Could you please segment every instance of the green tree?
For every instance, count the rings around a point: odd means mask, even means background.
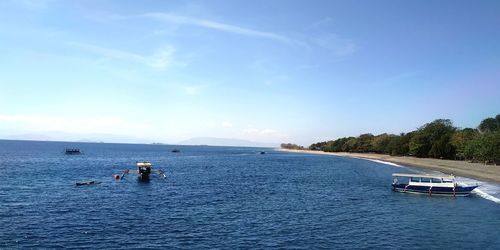
[[[500,127],[499,116],[498,114],[496,118],[487,118],[482,121],[478,127],[479,130],[483,133],[487,133],[497,131]]]
[[[374,137],[372,134],[366,133],[368,134],[363,134],[358,137],[357,140],[357,146],[356,151],[359,152],[371,152],[372,150],[372,141]]]
[[[480,135],[471,141],[466,144],[465,151],[465,156],[469,159],[474,161],[485,162],[492,162],[497,164],[500,163],[500,130],[492,133],[485,133]]]
[[[355,152],[356,148],[357,150],[358,144],[357,139],[354,137],[348,137],[346,141],[342,147],[342,151],[347,152]]]
[[[393,137],[396,135],[389,135],[385,133],[376,136],[373,138],[371,147],[373,152],[379,153],[383,153],[385,154],[390,153],[389,150],[389,144],[391,140],[391,137]]]
[[[478,156],[480,156],[482,161],[487,162],[500,163],[500,131],[495,131],[497,132],[488,133],[481,135],[480,140],[479,138],[480,143],[478,152]]]
[[[398,156],[407,155],[409,152],[409,144],[412,133],[407,133],[409,134],[402,134],[398,136],[391,137],[388,146],[388,153],[392,155],[400,155]]]
[[[455,147],[456,151],[456,158],[459,159],[471,159],[466,156],[465,151],[466,145],[473,140],[479,136],[479,132],[475,129],[469,128],[464,128],[466,129],[456,131],[453,135],[451,139],[451,145]],[[471,157],[470,153],[468,156]]]
[[[333,152],[338,152],[343,151],[343,148],[344,144],[350,139],[345,137],[336,140],[332,142],[330,146],[330,150]]]
[[[430,140],[428,135],[422,132],[417,132],[411,140],[409,144],[409,154],[413,156],[420,157],[428,157],[428,152],[430,151],[431,145]]]
[[[279,146],[281,146],[281,148],[288,149],[300,149],[298,150],[304,149],[304,147],[296,144],[288,143],[283,143]]]
[[[455,154],[455,150],[450,142],[452,136],[456,129],[452,124],[451,120],[447,119],[438,119],[434,121],[426,124],[417,130],[411,140],[409,146],[410,154],[420,157],[445,158],[452,159]]]
[[[480,150],[481,142],[479,136],[472,140],[465,143],[464,150],[464,155],[465,159],[466,159],[474,161],[479,161],[483,159],[483,157],[481,154],[482,152]]]
[[[411,155],[419,157],[448,158],[446,159],[469,159],[475,161],[485,161],[498,163],[500,159],[499,155],[500,145],[500,114],[493,118],[487,118],[483,120],[477,129],[466,128],[462,130],[457,130],[449,119],[438,119],[422,126],[417,130],[404,134],[396,135],[382,134],[375,136],[371,134],[363,134],[357,137],[346,137],[331,141],[315,143],[310,146],[309,149],[337,152],[341,151],[348,152],[366,152],[387,153],[393,155]]]
[[[326,146],[327,142],[319,142],[317,143],[311,144],[309,147],[310,150],[323,150],[324,152],[324,147]]]

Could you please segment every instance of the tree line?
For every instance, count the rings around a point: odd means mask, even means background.
[[[312,150],[321,150],[327,152],[348,152],[389,154],[395,156],[412,156],[424,158],[452,159],[459,160],[468,160],[476,162],[481,162],[500,163],[500,114],[493,118],[487,118],[482,121],[477,128],[467,128],[461,129],[454,126],[451,120],[447,119],[438,119],[426,124],[411,132],[398,135],[384,133],[376,136],[369,133],[361,135],[357,137],[346,137],[335,140],[315,143],[308,147]]]
[[[282,143],[281,146],[281,148],[288,149],[292,149],[301,150],[305,149],[304,147],[296,144],[288,143]]]

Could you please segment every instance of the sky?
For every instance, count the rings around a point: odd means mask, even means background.
[[[62,133],[123,135],[156,142],[175,143],[195,136],[245,139],[258,142],[292,142],[304,145],[368,132],[372,134],[409,132],[428,122],[441,118],[451,119],[457,127],[476,127],[482,119],[500,114],[500,1],[411,1],[294,1],[290,0],[236,1],[108,1],[0,0],[0,138],[15,134],[40,134],[57,131]]]

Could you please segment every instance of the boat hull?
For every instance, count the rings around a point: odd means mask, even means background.
[[[138,179],[142,181],[148,181],[150,178],[150,174],[148,173],[139,173],[138,175]]]
[[[427,186],[417,186],[405,184],[392,184],[393,191],[407,193],[425,194],[430,195],[456,196],[466,196],[470,195],[471,191],[479,186],[458,186],[454,188],[450,187],[433,187],[431,188]]]

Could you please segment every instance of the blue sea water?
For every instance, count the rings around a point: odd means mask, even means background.
[[[0,141],[0,248],[145,248],[162,249],[179,248],[188,249],[211,248],[260,248],[393,249],[500,249],[500,205],[475,195],[463,198],[436,197],[396,193],[391,191],[392,172],[411,172],[407,169],[370,161],[332,156],[288,153],[266,149],[266,155],[258,154],[263,149],[253,148],[86,143],[10,141]],[[168,171],[166,179],[154,177],[148,182],[139,182],[133,174],[118,182],[111,177],[127,168],[133,169],[136,161],[150,160],[154,167]],[[71,156],[62,153],[65,147],[79,147],[84,154]],[[76,181],[94,180],[102,183],[94,186],[75,186]],[[172,148],[179,148],[181,153],[171,153]]]

